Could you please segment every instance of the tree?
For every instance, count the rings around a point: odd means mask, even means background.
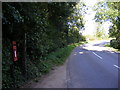
[[[5,2],[1,5],[3,5],[2,21],[3,31],[3,43],[2,41],[3,47],[3,64],[2,69],[3,67],[3,74],[2,72],[3,78],[3,88],[16,87],[17,87],[23,82],[31,79],[41,75],[41,72],[44,72],[46,67],[43,62],[50,53],[71,43],[79,42],[79,40],[83,38],[79,33],[79,28],[83,27],[82,19],[81,15],[80,18],[76,12],[79,11],[76,8],[77,3],[65,2],[41,2],[43,3],[37,2],[31,2],[27,3],[23,2]],[[12,44],[11,46],[11,41],[16,41],[17,43],[18,53],[19,59],[16,65],[14,71],[17,72],[12,74],[14,75],[10,75],[11,69],[11,65],[13,65],[12,58],[12,54],[11,50]],[[24,62],[25,55],[26,57],[26,65],[27,78],[22,74],[23,66],[22,60]],[[70,28],[68,22],[73,22],[73,24]],[[16,76],[13,80],[12,76]],[[77,20],[80,19],[80,21]]]
[[[120,18],[119,13],[120,15],[120,9],[119,11],[120,7],[120,3],[118,2],[106,2],[108,3],[104,2],[101,2],[97,4],[98,8],[95,9],[97,13],[96,14],[95,18],[96,22],[102,22],[100,23],[107,21],[113,22],[112,23],[112,25],[109,30],[109,36],[111,37],[115,37],[118,41],[120,38],[120,28],[119,24],[120,22]]]

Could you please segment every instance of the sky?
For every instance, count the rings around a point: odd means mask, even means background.
[[[86,10],[87,14],[84,15],[84,19],[86,23],[85,24],[85,32],[84,30],[83,35],[93,35],[94,34],[96,30],[97,24],[94,19],[95,15],[95,13],[97,12],[93,11],[92,7],[99,1],[97,0],[91,0],[87,1],[89,0],[84,0],[84,1],[87,7],[88,6],[89,7],[87,11]],[[112,24],[108,21],[104,23],[103,22],[103,27],[105,30],[106,35],[107,34],[109,29],[109,26]],[[103,0],[101,0],[101,1],[102,1]]]
[[[93,20],[95,15],[95,11],[92,10],[92,8],[89,8],[87,11],[87,15],[86,13],[84,17],[85,23],[85,30],[83,34],[86,34],[84,35],[89,34],[93,34],[95,32],[96,28],[96,24],[94,20]]]

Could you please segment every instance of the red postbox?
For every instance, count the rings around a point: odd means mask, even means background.
[[[17,41],[12,41],[13,48],[12,46],[13,50],[13,59],[14,63],[16,61],[18,61],[17,51],[16,42]]]

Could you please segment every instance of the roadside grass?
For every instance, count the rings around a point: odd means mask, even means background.
[[[55,52],[51,52],[45,59],[38,63],[37,62],[37,67],[35,68],[37,68],[39,72],[38,71],[39,75],[35,78],[32,80],[36,82],[40,79],[40,77],[46,74],[52,70],[52,68],[53,70],[55,66],[59,66],[64,64],[66,60],[71,53],[74,48],[83,44],[88,43],[85,41],[81,41],[81,42],[68,45],[65,47],[57,49]]]
[[[94,35],[83,35],[87,38],[85,39],[90,42],[95,41],[106,40],[110,40],[115,38],[110,38],[109,36],[101,37],[97,37]]]
[[[115,52],[120,53],[120,49],[116,49],[111,46],[110,47],[110,43],[103,45],[107,48],[109,48],[107,49]]]
[[[41,60],[40,61],[38,60],[39,61],[35,64],[32,64],[29,59],[28,66],[29,64],[28,68],[30,69],[28,73],[28,76],[30,73],[30,75],[34,75],[34,77],[34,78],[32,78],[28,81],[25,82],[23,86],[24,87],[32,81],[37,82],[39,81],[37,80],[40,80],[42,76],[43,76],[49,72],[54,69],[54,67],[58,66],[63,65],[71,53],[74,48],[83,44],[88,43],[87,41],[79,41],[81,42],[77,43],[70,44],[62,48],[57,49],[56,51],[52,52],[45,57]],[[33,77],[33,76],[30,76],[32,77]]]
[[[71,53],[74,48],[80,45],[87,43],[86,41],[82,42],[84,41],[81,42],[68,45],[65,47],[57,49],[55,52],[52,52],[45,58],[46,59],[41,62],[44,64],[44,69],[42,70],[42,74],[44,74],[50,71],[54,66],[58,66],[64,64],[64,63],[68,57]]]

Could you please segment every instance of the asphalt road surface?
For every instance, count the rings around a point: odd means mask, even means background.
[[[70,88],[118,88],[118,71],[120,70],[120,66],[118,64],[118,53],[112,52],[113,51],[109,51],[103,46],[108,42],[106,41],[99,41],[101,42],[97,42],[84,45],[80,46],[75,48],[69,58],[68,64],[67,67],[67,87]]]

